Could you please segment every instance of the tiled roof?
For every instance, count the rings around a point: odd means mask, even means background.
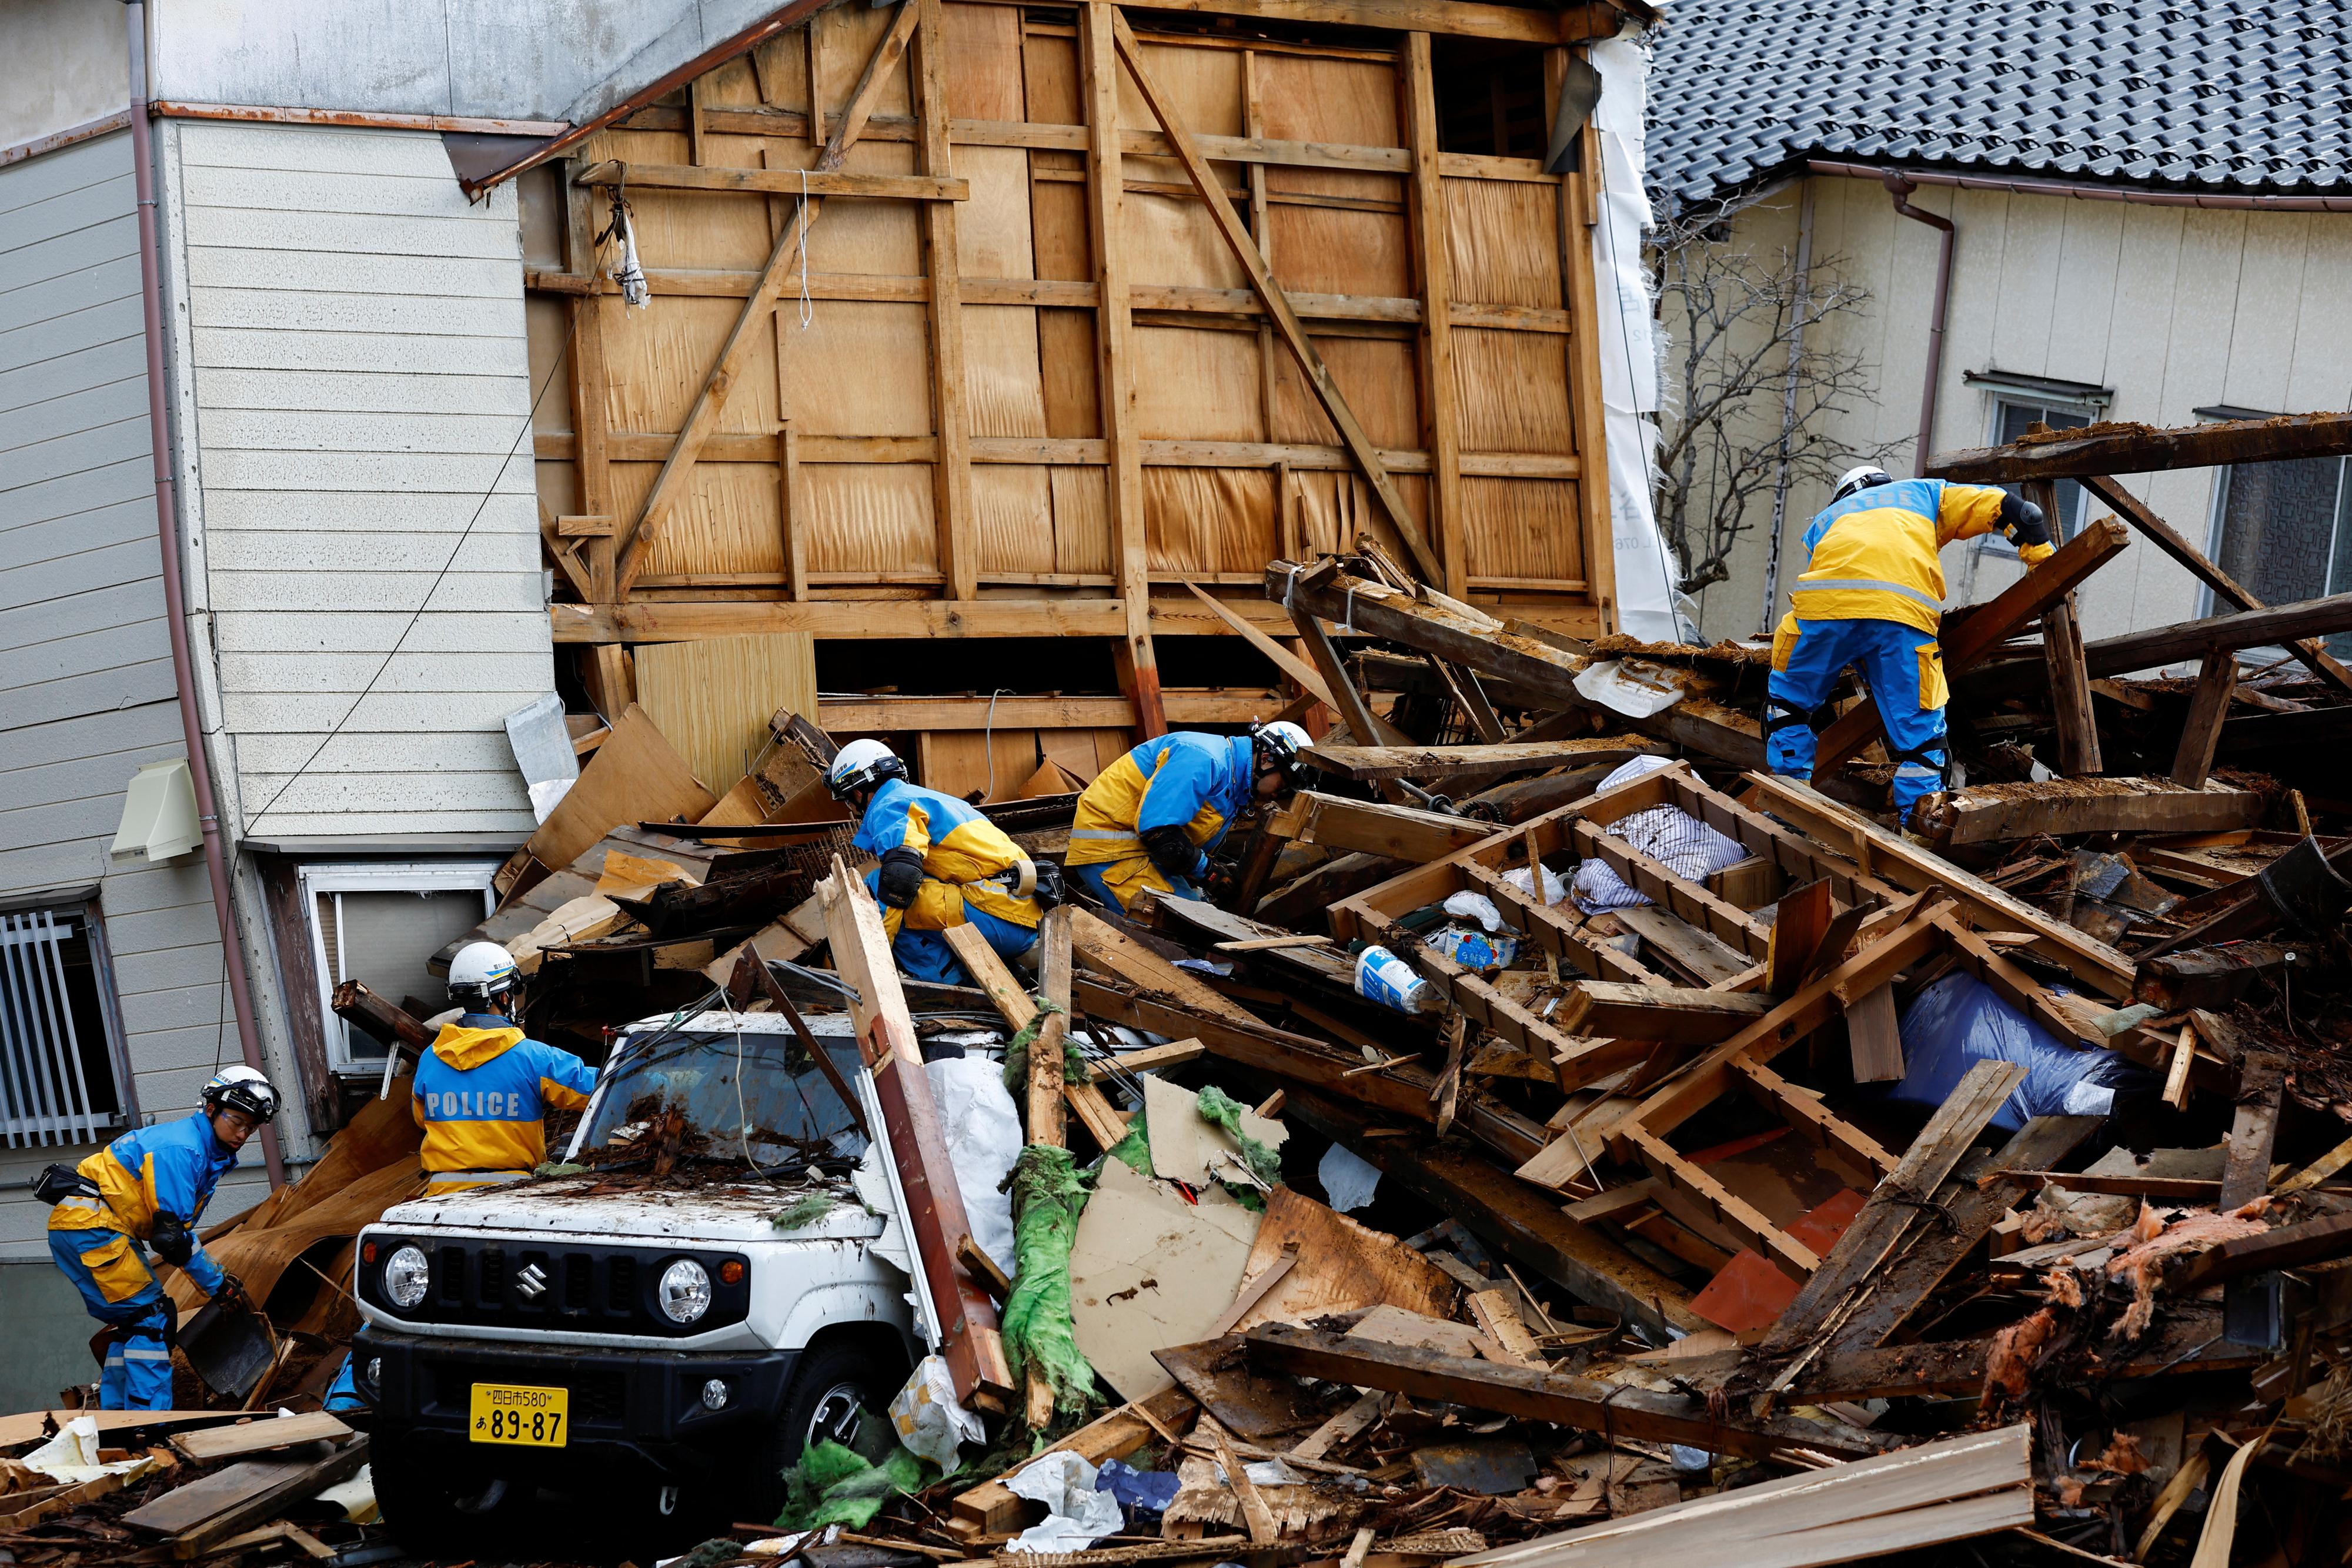
[[[1733,192],[1807,156],[2179,191],[2344,193],[2352,187],[2346,124],[2352,114],[2352,44],[2336,7],[2258,0],[2196,5],[2152,0],[1677,0],[1654,33],[1648,125],[1649,183],[1668,210]]]

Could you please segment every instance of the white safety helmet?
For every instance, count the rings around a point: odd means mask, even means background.
[[[1841,476],[1832,497],[1832,505],[1863,489],[1894,483],[1892,476],[1875,465],[1862,465],[1850,469]]]
[[[461,947],[451,960],[446,988],[449,998],[474,1010],[485,1009],[495,998],[512,993],[520,983],[515,961],[507,949],[493,942],[477,941]]]
[[[217,1114],[223,1108],[237,1110],[263,1124],[273,1119],[278,1108],[280,1096],[264,1074],[250,1067],[243,1064],[225,1068],[207,1082],[199,1097],[207,1115]]]
[[[1292,722],[1279,720],[1254,727],[1250,736],[1262,754],[1286,771],[1295,767],[1301,752],[1312,745],[1312,738],[1303,727]]]
[[[826,784],[835,800],[847,801],[856,791],[876,787],[886,778],[907,778],[905,763],[882,742],[869,738],[853,740],[840,749],[828,769]]]

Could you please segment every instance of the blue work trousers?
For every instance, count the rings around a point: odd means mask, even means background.
[[[172,1352],[163,1337],[163,1315],[176,1311],[160,1285],[152,1281],[125,1301],[109,1301],[82,1255],[115,1241],[118,1233],[104,1229],[48,1231],[53,1260],[81,1293],[90,1316],[105,1326],[132,1328],[131,1337],[110,1341],[101,1372],[100,1409],[170,1410],[173,1407]]]
[[[1906,819],[1916,800],[1941,788],[1948,754],[1944,708],[1947,692],[1937,636],[1899,622],[1872,620],[1800,620],[1792,646],[1784,634],[1776,638],[1769,695],[1808,715],[1822,707],[1844,668],[1858,665],[1883,722],[1896,765],[1892,791],[1894,809]],[[1785,709],[1768,707],[1768,715],[1784,722],[1767,738],[1767,763],[1773,773],[1810,780],[1815,761],[1816,734],[1806,722],[1789,722]]]
[[[901,920],[891,948],[899,970],[911,978],[936,984],[968,987],[975,984],[939,930],[910,928]],[[966,903],[964,909],[966,923],[981,932],[992,950],[1010,963],[1037,942],[1037,931],[991,915]],[[879,867],[868,873],[866,881],[869,890],[878,893]]]
[[[1106,881],[1106,874],[1126,862],[1102,862],[1087,864],[1065,866],[1066,873],[1108,906],[1124,913],[1127,905]],[[1168,879],[1165,873],[1158,873],[1160,879],[1169,882],[1167,891],[1171,895],[1190,900],[1203,900],[1206,896],[1193,883],[1181,878]]]

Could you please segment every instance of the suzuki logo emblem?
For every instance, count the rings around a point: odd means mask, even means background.
[[[515,1281],[516,1291],[526,1301],[535,1301],[546,1292],[548,1277],[544,1269],[537,1261],[528,1265],[517,1274]]]

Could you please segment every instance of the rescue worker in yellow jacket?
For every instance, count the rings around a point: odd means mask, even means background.
[[[242,1065],[223,1070],[205,1083],[198,1113],[129,1132],[72,1167],[51,1165],[36,1184],[36,1196],[54,1205],[47,1227],[52,1258],[79,1291],[106,1343],[100,1389],[101,1409],[173,1409],[172,1350],[177,1311],[140,1250],[142,1241],[215,1299],[235,1300],[242,1289],[205,1251],[197,1234],[203,1214],[221,1177],[236,1166],[238,1149],[278,1111],[278,1094],[262,1073]]]
[[[1142,887],[1199,900],[1223,892],[1224,873],[1213,873],[1212,852],[1244,810],[1282,794],[1311,738],[1297,724],[1275,720],[1239,738],[1195,732],[1174,732],[1145,741],[1105,768],[1079,797],[1066,861],[1072,878],[1123,912]]]
[[[1004,831],[967,801],[908,781],[904,762],[879,741],[859,738],[842,747],[827,770],[828,789],[861,815],[854,846],[880,858],[865,881],[884,911],[884,924],[898,967],[911,977],[940,984],[967,985],[974,983],[940,932],[969,924],[999,956],[1032,967],[1043,910],[1062,897],[1058,866],[1031,861]]]
[[[451,961],[447,995],[467,1010],[444,1027],[421,1059],[412,1083],[412,1115],[425,1133],[419,1157],[428,1178],[428,1197],[526,1177],[546,1159],[545,1115],[548,1108],[584,1109],[595,1082],[595,1070],[570,1052],[527,1038],[511,1019],[520,1000],[520,978],[511,955],[497,944],[475,941],[459,949]]]
[[[2054,549],[2042,508],[1998,488],[1920,478],[1896,481],[1877,467],[1864,465],[1843,476],[1831,503],[1810,525],[1790,611],[1775,630],[1764,727],[1769,767],[1776,775],[1811,779],[1818,733],[1832,716],[1824,706],[1841,673],[1858,664],[1885,728],[1895,771],[1891,796],[1897,816],[1906,820],[1918,799],[1941,788],[1948,758],[1944,710],[1948,695],[1937,635],[1946,588],[1938,553],[1944,545],[1999,529],[2011,540],[2029,569],[2050,558]]]

